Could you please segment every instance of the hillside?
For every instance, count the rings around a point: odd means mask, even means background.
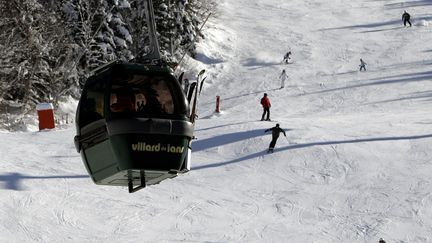
[[[0,242],[296,242],[354,242],[371,243],[383,238],[388,242],[432,242],[432,236],[432,116],[430,108],[432,100],[432,31],[432,1],[338,1],[223,0],[205,28],[206,37],[198,49],[198,61],[188,60],[188,65],[206,69],[207,77],[201,97],[192,158],[192,170],[186,174],[132,194],[127,193],[126,188],[97,186],[92,183],[73,145],[74,126],[64,126],[51,131],[32,131],[17,133],[1,132],[0,185]],[[274,154],[265,153],[272,136],[263,132],[277,123],[286,130],[287,138],[280,136]],[[262,110],[259,102],[265,91],[271,100],[271,122],[260,121]],[[412,15],[413,27],[403,27],[401,16],[405,9]],[[280,89],[279,75],[284,68],[289,76],[284,89]],[[292,64],[282,64],[283,54],[292,50]],[[221,113],[214,113],[216,94],[221,96]],[[358,72],[361,57],[367,64],[365,72]]]

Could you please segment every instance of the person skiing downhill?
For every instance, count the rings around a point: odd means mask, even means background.
[[[266,116],[266,121],[270,121],[270,110],[271,104],[269,99],[267,93],[264,93],[264,95],[261,100],[261,102],[260,102],[263,108],[263,112],[262,116],[261,121],[264,121],[264,117]]]
[[[289,51],[284,55],[283,62],[287,64],[288,64],[291,58],[290,57],[291,53],[292,55],[291,51]]]
[[[402,15],[402,18],[404,26],[406,26],[407,22],[411,28],[412,25],[410,21],[410,14],[405,11],[404,12]]]
[[[284,88],[285,82],[285,81],[288,77],[288,75],[286,73],[285,69],[284,69],[279,77],[279,78],[281,81],[281,85],[280,89]]]
[[[360,71],[364,70],[365,72],[366,70],[366,65],[367,65],[360,57],[360,63],[359,68],[360,66]]]
[[[266,129],[264,133],[268,133],[266,132],[270,131],[272,132],[272,139],[269,146],[267,153],[273,152],[275,146],[278,138],[279,138],[280,133],[283,133],[286,138],[286,134],[284,130],[280,128],[279,124],[276,124],[276,126],[268,129],[267,130]]]

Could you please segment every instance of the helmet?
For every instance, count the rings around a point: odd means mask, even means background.
[[[276,127],[279,127],[279,124],[276,124]]]
[[[267,93],[264,93],[264,96],[267,96]]]

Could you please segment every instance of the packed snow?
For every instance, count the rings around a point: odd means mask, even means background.
[[[207,77],[199,104],[192,158],[192,171],[131,194],[123,187],[97,186],[91,181],[73,143],[76,127],[67,121],[53,130],[37,131],[37,125],[28,124],[28,130],[21,132],[1,131],[0,184],[0,242],[300,242],[322,243],[333,242],[378,242],[381,237],[388,243],[432,242],[432,114],[430,110],[432,99],[432,57],[431,1],[309,0],[223,0],[204,28],[207,37],[200,42],[196,60],[188,59],[186,63],[194,68],[186,74],[191,81],[201,68],[205,68]],[[264,131],[277,123],[285,130],[288,137],[280,136],[273,154],[265,153],[272,136]],[[262,110],[259,102],[264,93],[268,93],[271,103],[271,122],[260,121]],[[405,9],[411,14],[413,27],[404,27],[400,17]],[[76,102],[69,102],[56,109],[73,115]],[[279,76],[284,68],[288,77],[282,90]],[[291,50],[291,64],[282,64],[283,55]],[[220,113],[215,112],[216,94],[221,97]],[[367,62],[366,71],[359,72],[360,58]]]

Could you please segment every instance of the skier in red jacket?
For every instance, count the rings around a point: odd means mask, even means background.
[[[265,94],[264,92],[264,96],[261,100],[261,104],[263,108],[263,112],[261,120],[262,122],[264,119],[265,115],[267,115],[266,117],[266,121],[270,121],[270,110],[271,104],[269,99],[266,92]]]

